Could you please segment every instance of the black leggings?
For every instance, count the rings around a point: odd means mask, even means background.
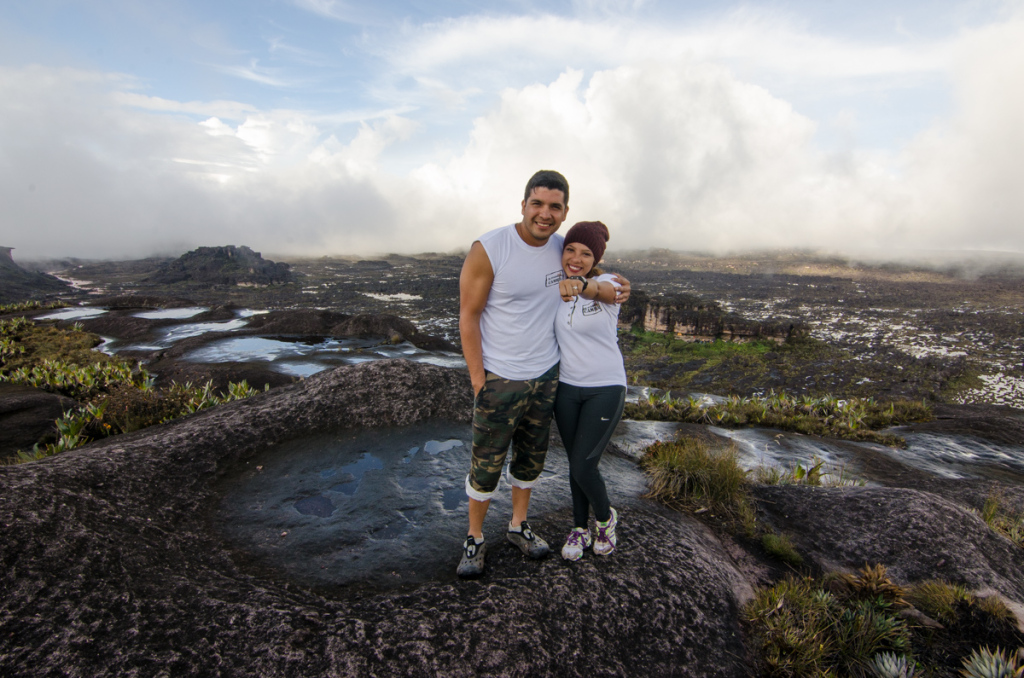
[[[602,454],[623,412],[625,393],[625,386],[579,387],[559,382],[554,409],[555,419],[568,456],[570,467],[570,481],[575,527],[587,528],[591,506],[597,520],[604,522],[610,519],[611,515],[605,484],[598,468]]]

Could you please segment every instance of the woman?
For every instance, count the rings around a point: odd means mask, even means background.
[[[597,555],[609,555],[616,547],[617,512],[609,505],[605,484],[598,468],[601,456],[622,414],[627,383],[622,356],[618,348],[616,331],[619,306],[615,304],[616,288],[614,276],[603,274],[596,266],[603,256],[609,235],[607,227],[600,222],[581,222],[574,225],[565,236],[562,263],[565,279],[560,282],[559,291],[564,302],[564,312],[556,316],[556,334],[561,354],[560,372],[554,415],[570,462],[570,480],[575,525],[562,549],[562,557],[571,561],[579,560],[592,544]],[[592,536],[588,526],[590,509],[596,518],[596,534]]]

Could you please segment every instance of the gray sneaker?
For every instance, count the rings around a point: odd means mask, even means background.
[[[483,539],[477,543],[471,535],[467,537],[464,544],[462,557],[459,565],[457,569],[457,576],[464,578],[470,578],[480,576],[484,570],[486,546]]]
[[[595,554],[603,556],[607,556],[615,550],[617,543],[616,529],[617,525],[617,513],[615,509],[611,507],[609,520],[604,522],[596,521],[597,533],[594,540],[593,549]]]
[[[523,521],[520,527],[520,531],[515,531],[510,528],[506,534],[508,541],[521,550],[524,554],[533,559],[540,559],[545,557],[550,551],[548,544],[541,538],[533,533],[527,522]]]

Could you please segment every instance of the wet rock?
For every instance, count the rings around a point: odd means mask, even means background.
[[[35,443],[43,444],[53,440],[56,434],[55,420],[59,418],[67,411],[77,407],[77,403],[71,399],[28,386],[0,383],[0,431],[4,432],[0,438],[0,460],[14,456],[18,450],[30,451]]]
[[[934,418],[931,422],[909,425],[900,429],[907,432],[926,432],[975,436],[998,443],[1014,445],[1024,444],[1024,411],[1009,406],[989,405],[954,405],[936,404],[932,406]]]
[[[311,309],[301,309],[299,310],[275,311],[255,316],[249,320],[248,328],[261,334],[272,334],[302,336],[330,336],[332,328],[342,323],[350,317],[349,315],[331,311]]]
[[[615,556],[571,565],[556,558],[534,563],[495,539],[484,579],[461,583],[454,578],[455,552],[446,576],[405,589],[387,590],[355,586],[325,594],[264,571],[224,545],[207,519],[219,477],[260,450],[312,432],[399,425],[441,419],[468,424],[471,405],[469,380],[465,372],[399,361],[382,361],[328,371],[299,383],[143,431],[102,441],[40,462],[0,468],[0,540],[2,544],[0,661],[5,675],[411,675],[579,675],[639,673],[730,677],[747,673],[737,606],[747,590],[716,539],[699,523],[647,503],[623,509],[623,544]],[[568,511],[546,519],[568,525]]]
[[[169,296],[147,295],[119,295],[115,296],[106,296],[89,299],[88,306],[105,307],[112,310],[123,309],[147,309],[170,308],[184,308],[198,305],[192,300]]]
[[[964,583],[975,589],[992,588],[1017,603],[1024,602],[1024,552],[1009,541],[990,530],[978,514],[935,494],[902,488],[833,488],[790,486],[758,486],[755,491],[761,507],[776,530],[788,534],[802,555],[824,571],[853,571],[867,564],[884,563],[893,580],[903,584],[937,578]]]

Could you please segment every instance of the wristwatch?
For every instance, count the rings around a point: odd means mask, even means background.
[[[583,286],[580,290],[581,293],[587,289],[588,283],[586,279],[581,276],[568,276],[567,279],[582,282]]]

